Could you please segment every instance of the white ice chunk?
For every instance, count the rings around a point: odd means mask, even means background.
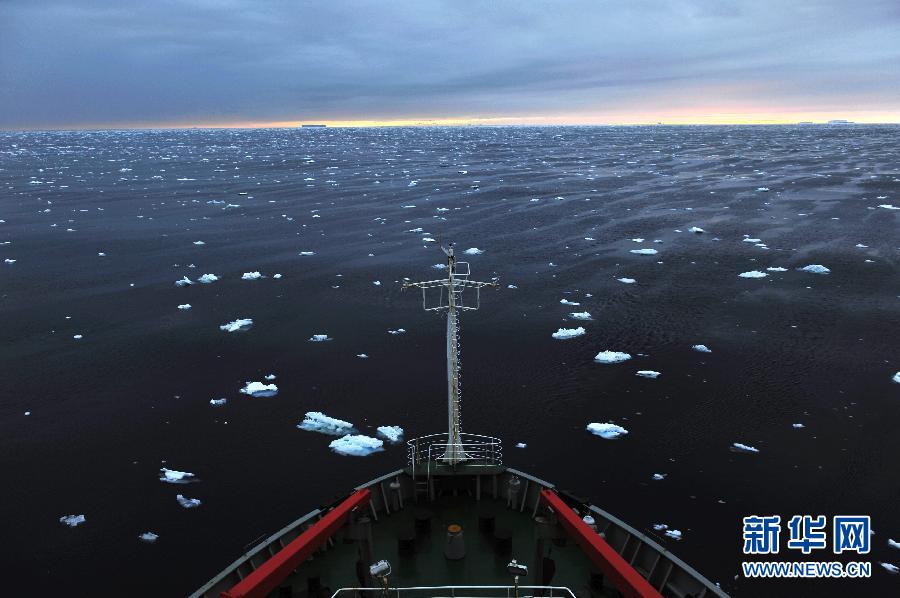
[[[313,334],[308,340],[312,342],[321,342],[333,340],[326,334]]]
[[[180,304],[176,307],[180,310],[189,310],[192,308],[191,304]]]
[[[378,434],[392,443],[397,443],[401,441],[404,434],[403,428],[399,426],[379,426],[377,429]]]
[[[202,503],[201,499],[191,498],[187,498],[181,494],[176,495],[176,499],[179,505],[186,509],[189,509],[199,507]]]
[[[586,428],[589,432],[608,440],[616,439],[624,435],[628,434],[628,431],[623,427],[610,423],[589,423]]]
[[[70,527],[75,527],[82,524],[86,522],[86,517],[82,514],[80,515],[66,515],[59,518],[60,522]]]
[[[4,262],[8,264],[12,264],[16,262],[18,260],[14,259],[13,259],[8,258],[4,259]]]
[[[277,273],[273,275],[273,279],[280,279],[284,276],[280,273]]]
[[[137,537],[142,541],[148,543],[152,543],[156,542],[159,537],[158,534],[149,531],[141,534]]]
[[[299,252],[300,257],[301,256],[311,256],[316,255],[315,252],[311,251],[303,251]]]
[[[759,271],[755,270],[753,271],[749,271],[739,274],[740,277],[745,278],[752,278],[750,279],[759,278],[763,278],[767,276],[766,273]]]
[[[592,316],[589,312],[585,311],[586,312],[575,312],[569,313],[569,318],[577,320],[591,320]]]
[[[249,330],[253,324],[253,320],[249,318],[240,318],[219,326],[219,329],[230,333],[233,332]]]
[[[689,232],[694,233],[701,234],[707,232],[703,229],[695,226],[688,229]]]
[[[227,403],[227,399],[225,398],[220,398],[218,399],[211,399],[210,401],[210,405],[215,406],[223,406]]]
[[[582,327],[571,329],[559,328],[557,332],[551,334],[552,338],[559,340],[563,340],[572,338],[580,336],[586,333],[585,329]]]
[[[374,280],[372,284],[376,286],[381,286],[381,281],[376,280],[375,282]]]
[[[692,345],[692,349],[698,352],[705,353],[711,353],[712,351],[705,345],[702,344]]]
[[[362,359],[368,359],[369,357],[367,354],[363,353],[359,354],[357,354],[356,357]]]
[[[822,265],[816,264],[811,264],[799,269],[802,271],[817,274],[828,274],[831,272],[830,269]]]
[[[888,545],[893,548],[898,549],[900,549],[900,542],[894,540],[889,538],[888,541]]]
[[[201,240],[199,240],[192,243],[195,245],[199,245],[197,246],[204,245],[205,245],[205,242]]]
[[[895,373],[892,379],[893,382],[896,383],[900,384],[900,371],[896,372],[898,373]]]
[[[661,374],[660,372],[649,370],[640,370],[636,372],[637,376],[645,378],[654,379],[658,378]]]
[[[630,253],[634,254],[643,255],[655,255],[659,252],[655,249],[649,248],[641,248],[643,249],[630,250]]]
[[[167,468],[161,468],[160,470],[161,474],[159,478],[162,482],[177,484],[182,484],[191,482],[195,478],[195,474],[176,470],[171,470]]]
[[[732,446],[733,450],[740,452],[753,453],[757,453],[760,451],[754,447],[741,443],[735,442]]]
[[[631,359],[631,354],[606,350],[600,352],[595,356],[594,361],[606,364],[611,364],[620,363]]]
[[[406,330],[402,328],[399,328],[395,330],[388,330],[388,333],[392,335],[396,335],[405,334]]]
[[[660,481],[666,478],[668,474],[663,474],[655,473],[652,475],[652,479],[656,481]]]
[[[219,277],[215,274],[207,273],[198,278],[199,283],[208,284],[218,281]]]
[[[194,284],[187,276],[185,276],[181,279],[176,281],[175,284],[176,286],[181,287]]]
[[[645,239],[643,238],[632,238],[630,240],[636,243],[640,243],[644,242]]]
[[[467,255],[479,255],[484,253],[484,250],[474,247],[472,248],[467,249],[463,252]]]
[[[742,242],[754,243],[754,244],[762,242],[761,241],[761,239],[755,238],[745,237]]]
[[[768,266],[767,271],[772,272],[786,272],[787,270],[786,268],[780,267],[769,267]]]
[[[617,278],[616,280],[625,284],[633,284],[637,282],[636,279],[624,277],[620,278]]]
[[[245,386],[239,390],[242,393],[254,397],[268,397],[275,396],[278,392],[278,387],[274,384],[266,384],[256,381],[251,382],[247,382]]]
[[[297,425],[297,428],[307,431],[319,432],[339,436],[352,432],[354,427],[352,423],[342,420],[330,417],[321,412],[307,412],[303,421]]]
[[[262,278],[262,274],[258,271],[248,272],[242,274],[242,280],[256,280]]]
[[[564,305],[575,306],[580,306],[580,303],[576,302],[570,301],[567,299],[564,299],[560,300],[560,303]]]
[[[665,535],[676,540],[681,540],[682,538],[682,532],[679,530],[675,529],[671,529],[666,531],[665,530]]]
[[[347,456],[356,456],[363,457],[383,450],[383,441],[363,435],[347,435],[331,442],[328,446],[336,453]]]
[[[77,335],[73,335],[73,339],[77,340],[81,340],[83,337],[83,335],[79,334],[75,334]]]
[[[894,210],[900,210],[900,206],[896,206],[889,204],[880,204],[878,207],[885,209]]]
[[[900,573],[900,569],[897,566],[887,562],[880,562],[879,564],[891,574],[895,574]]]
[[[525,443],[520,442],[515,445],[516,449],[517,448],[523,449],[527,447],[527,444]]]
[[[793,423],[792,426],[792,428],[796,429],[800,429],[805,428],[805,425],[802,423]]]

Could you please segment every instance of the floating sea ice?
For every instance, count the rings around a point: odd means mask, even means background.
[[[478,248],[473,248],[465,249],[464,253],[468,255],[479,255],[485,253],[483,252],[485,251]]]
[[[666,478],[668,474],[663,474],[655,473],[652,475],[652,479],[656,481],[660,481]]]
[[[82,514],[80,515],[66,515],[59,518],[60,522],[70,527],[75,527],[82,524],[86,522],[86,517]]]
[[[802,271],[817,274],[828,274],[831,272],[830,269],[822,265],[816,264],[811,264],[799,269]]]
[[[195,474],[176,470],[171,470],[167,468],[161,468],[160,470],[161,474],[159,480],[167,483],[180,484],[190,483],[195,478]]]
[[[758,187],[756,190],[759,192],[768,192],[769,190],[769,188],[765,187]]]
[[[406,333],[406,330],[402,328],[399,328],[395,330],[388,330],[388,333],[392,335],[398,335]]]
[[[199,245],[197,246],[204,245],[205,245],[205,242],[201,240],[199,240],[192,243],[195,245]]]
[[[700,234],[707,232],[703,229],[695,226],[688,229],[688,232]]]
[[[900,542],[896,541],[892,539],[888,539],[888,545],[893,548],[900,549]]]
[[[242,280],[256,280],[262,277],[261,273],[257,271],[252,272],[247,272],[242,274]]]
[[[561,304],[566,305],[575,306],[579,306],[580,304],[581,303],[569,301],[568,299],[563,299],[559,301]]]
[[[649,248],[641,248],[643,249],[630,250],[630,253],[641,255],[655,255],[659,252],[655,249]]]
[[[210,401],[210,405],[215,406],[223,406],[227,403],[227,399],[225,398],[220,398],[218,399],[211,399]]]
[[[75,334],[77,335],[73,335],[73,339],[78,340],[79,340],[83,339],[83,335],[79,334]]]
[[[437,241],[433,238],[429,237],[424,237],[420,240],[422,240],[422,242],[431,243],[433,243]]]
[[[900,570],[897,566],[887,562],[880,562],[879,564],[884,568],[891,574],[897,574]]]
[[[176,499],[179,505],[186,509],[189,509],[199,507],[202,503],[201,499],[192,498],[188,498],[180,494],[176,495]]]
[[[175,284],[176,286],[181,287],[194,284],[187,276],[185,276],[181,279],[176,281]]]
[[[18,260],[14,259],[13,259],[8,258],[4,259],[4,262],[8,264],[12,264],[16,262]]]
[[[363,353],[359,354],[357,354],[356,357],[362,359],[368,359],[369,357],[367,354]]]
[[[705,345],[702,344],[692,345],[692,349],[698,352],[705,353],[711,353],[712,351]]]
[[[577,320],[591,320],[592,318],[591,314],[586,311],[584,312],[573,312],[569,314],[569,318]]]
[[[896,372],[898,373],[895,373],[892,379],[893,382],[896,383],[900,384],[900,371]]]
[[[754,447],[740,443],[734,442],[731,449],[737,451],[735,452],[759,453],[759,450]]]
[[[592,237],[584,237],[584,240],[587,241],[595,241],[596,239]]]
[[[507,287],[509,289],[518,289],[517,285],[513,284],[509,284]]]
[[[447,264],[440,263],[438,264],[434,264],[432,267],[432,268],[440,270],[445,269],[448,267]]]
[[[307,431],[317,432],[339,436],[352,432],[354,427],[352,423],[334,418],[328,416],[321,412],[307,412],[302,422],[296,426],[298,428]]]
[[[628,434],[628,431],[622,427],[611,423],[590,423],[586,428],[589,432],[593,434],[609,440],[616,439],[624,435]]]
[[[767,276],[767,274],[763,272],[754,270],[755,271],[750,271],[739,274],[739,277],[753,279],[759,278],[763,278]]]
[[[766,270],[770,272],[786,272],[787,270],[786,268],[780,267],[768,267]]]
[[[622,278],[617,278],[616,280],[625,284],[632,284],[636,283],[636,279],[624,277]]]
[[[176,307],[180,310],[189,310],[192,308],[191,304],[180,304]]]
[[[641,243],[646,239],[642,238],[632,238],[631,241],[638,243]]]
[[[246,383],[246,386],[240,389],[241,393],[254,397],[268,397],[275,396],[278,392],[278,388],[276,384],[266,384],[256,381]]]
[[[282,278],[283,275],[281,273],[277,273],[273,275],[274,280],[275,279],[279,279]]]
[[[583,327],[579,327],[574,329],[569,329],[561,328],[550,336],[555,339],[559,340],[563,340],[573,338],[579,336],[584,335],[586,331]]]
[[[892,210],[900,210],[900,206],[896,206],[889,204],[881,204],[877,207]]]
[[[333,451],[341,455],[363,457],[383,450],[383,441],[363,435],[347,435],[331,442],[329,446]]]
[[[333,340],[326,334],[315,334],[307,340],[314,342],[321,342]]]
[[[645,378],[654,379],[658,378],[661,374],[660,372],[649,370],[640,370],[636,372],[637,376]]]
[[[606,364],[614,364],[623,362],[631,359],[631,355],[623,352],[616,352],[607,350],[598,353],[595,357],[593,361]]]
[[[856,244],[855,247],[858,248],[868,248],[868,246],[863,244]]]
[[[800,429],[805,428],[805,425],[801,423],[794,423],[793,425],[792,423],[792,428],[796,429]]]
[[[224,324],[219,327],[222,330],[230,333],[233,332],[249,330],[253,324],[253,320],[249,318],[244,318],[240,319],[237,319],[231,322]]]
[[[300,257],[301,256],[311,256],[316,255],[315,252],[311,251],[303,251],[299,252]]]
[[[399,426],[379,426],[377,429],[378,434],[392,443],[397,443],[401,441],[404,434],[403,428]]]
[[[527,447],[527,444],[525,443],[520,442],[515,445],[516,449],[517,448],[523,449]]]
[[[373,282],[372,284],[376,286],[381,286],[381,281],[376,281],[378,280],[374,281]]]
[[[761,239],[755,238],[746,237],[741,241],[745,242],[752,243],[756,244],[761,242]]]
[[[207,273],[198,278],[199,283],[208,284],[218,281],[219,277],[215,274]]]
[[[158,534],[153,533],[148,531],[141,534],[138,537],[140,540],[146,543],[152,543],[156,542],[159,537]]]

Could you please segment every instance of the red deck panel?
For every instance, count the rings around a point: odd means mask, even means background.
[[[595,531],[582,520],[556,493],[543,489],[540,498],[555,511],[562,526],[573,538],[592,561],[616,586],[619,591],[627,598],[662,598],[660,593],[642,576]]]
[[[263,598],[275,589],[303,562],[344,524],[352,510],[368,502],[371,494],[368,489],[362,489],[357,491],[328,513],[281,550],[230,589],[221,593],[221,598]]]

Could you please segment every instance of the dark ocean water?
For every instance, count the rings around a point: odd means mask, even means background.
[[[401,278],[428,279],[444,255],[427,237],[485,251],[469,258],[475,280],[501,276],[501,289],[482,294],[482,310],[462,316],[463,430],[503,437],[508,462],[593,501],[644,531],[661,522],[683,531],[683,541],[660,541],[735,596],[898,595],[900,581],[877,564],[900,561],[887,539],[900,540],[900,385],[891,381],[900,364],[900,211],[878,205],[900,206],[900,127],[463,128],[0,133],[0,455],[4,588],[12,594],[179,596],[192,591],[241,554],[246,544],[404,461],[400,446],[365,458],[340,457],[328,450],[329,437],[296,429],[305,412],[322,410],[373,436],[377,425],[401,424],[409,437],[445,430],[444,332],[441,317],[422,311],[419,295],[399,290]],[[741,518],[747,514],[871,514],[874,527],[871,580],[751,582],[740,578]],[[237,390],[269,373],[277,374],[278,396],[252,399]],[[616,422],[631,433],[611,442],[585,432],[589,422]],[[199,483],[175,486],[158,481],[160,466],[196,473]],[[633,360],[617,365],[594,364],[593,355],[604,349],[632,353]],[[239,317],[255,320],[249,332],[228,334],[218,327]],[[217,283],[177,288],[176,279],[220,275]],[[581,325],[586,335],[559,342],[550,333]],[[204,501],[198,509],[182,509],[174,499],[178,492]],[[65,514],[86,514],[86,524],[70,529],[57,521]],[[763,279],[742,279],[738,273],[783,266]],[[796,271],[809,263],[828,266],[827,276]],[[757,447],[758,455],[731,452],[734,441]],[[634,376],[640,368],[663,373],[656,381]],[[590,311],[591,322],[569,320],[571,311]],[[137,540],[145,530],[160,534],[155,545]],[[332,336],[330,343],[307,342],[317,332]],[[254,270],[267,276],[254,282],[240,279]],[[229,404],[215,409],[208,401],[222,396]],[[638,248],[655,248],[658,255],[631,254]],[[783,549],[780,560],[800,558]],[[690,350],[702,342],[710,354]]]

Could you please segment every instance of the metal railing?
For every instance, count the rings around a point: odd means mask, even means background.
[[[561,586],[530,586],[520,585],[516,591],[515,586],[425,586],[394,588],[342,588],[333,593],[332,598],[338,598],[342,596],[354,596],[360,592],[369,592],[369,596],[388,596],[394,598],[511,598],[515,596],[521,598],[531,598],[538,596],[545,598],[576,598],[569,588]]]
[[[413,471],[414,477],[417,469],[425,468],[430,473],[433,465],[441,464],[444,455],[451,444],[447,433],[440,433],[407,440],[408,462]],[[475,434],[464,433],[460,435],[462,442],[452,446],[458,446],[465,455],[464,463],[469,466],[495,466],[502,465],[502,441],[497,438]]]

